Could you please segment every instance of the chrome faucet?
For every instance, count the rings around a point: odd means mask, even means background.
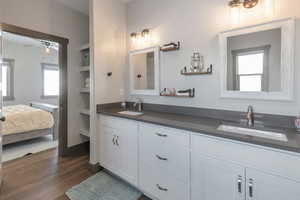
[[[133,105],[134,109],[138,111],[138,112],[142,112],[142,106],[143,102],[142,99],[138,98],[137,98]]]
[[[254,110],[252,106],[250,104],[248,107],[246,116],[247,124],[249,127],[254,126]]]

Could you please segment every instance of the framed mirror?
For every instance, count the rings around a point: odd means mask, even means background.
[[[131,51],[129,56],[130,72],[130,88],[131,94],[136,95],[159,95],[159,47],[152,47],[146,49]]]
[[[258,25],[222,32],[219,36],[220,40],[221,58],[221,97],[226,98],[263,99],[262,100],[293,100],[294,80],[294,54],[295,32],[295,20],[291,18],[280,20]]]

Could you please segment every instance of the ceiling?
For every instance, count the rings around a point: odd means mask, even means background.
[[[80,12],[86,15],[89,15],[89,0],[55,0],[63,4],[72,9]],[[119,0],[125,3],[128,3],[134,0]]]
[[[50,48],[57,50],[58,50],[58,44],[53,42],[45,41],[43,41],[36,39],[28,37],[15,34],[14,34],[7,32],[3,32],[3,40],[6,41],[18,44],[24,45],[24,47],[45,47],[45,44],[42,42],[49,42],[50,46]]]
[[[86,15],[89,15],[89,0],[55,0],[63,4],[72,9],[80,12]]]

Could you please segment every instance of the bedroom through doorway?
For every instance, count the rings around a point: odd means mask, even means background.
[[[3,32],[2,37],[3,46],[2,79],[3,113],[5,120],[2,125],[2,138],[3,148],[2,161],[4,162],[46,150],[58,147],[59,107],[59,44],[54,42],[24,36],[7,32]]]

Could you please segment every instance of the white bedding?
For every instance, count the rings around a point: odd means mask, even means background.
[[[19,133],[27,132],[35,130],[40,130],[50,128],[52,128],[54,124],[54,119],[51,113],[43,110],[24,105],[15,105],[13,106],[9,106],[3,107],[3,115],[4,115],[6,119],[3,123],[2,130],[2,134],[5,135]]]

